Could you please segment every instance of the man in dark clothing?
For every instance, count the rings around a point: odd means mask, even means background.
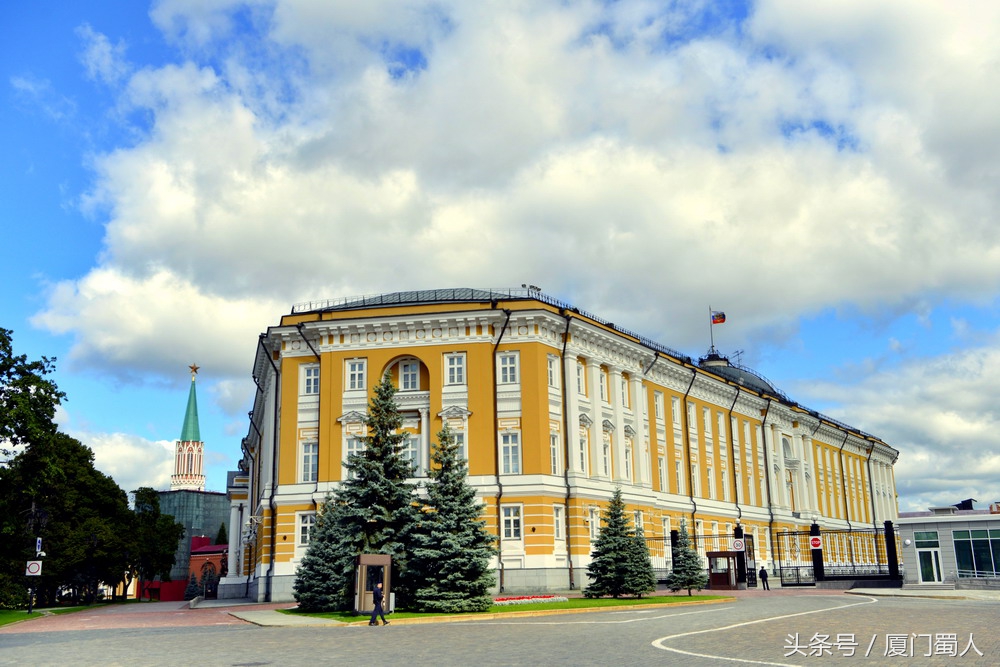
[[[378,582],[373,590],[373,604],[374,606],[369,624],[371,626],[378,626],[377,617],[381,617],[384,626],[389,624],[385,617],[383,607],[384,597],[382,583]]]
[[[769,590],[768,578],[768,574],[766,568],[762,566],[758,574],[763,590]]]

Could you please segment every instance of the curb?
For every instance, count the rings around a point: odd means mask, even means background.
[[[720,599],[663,603],[652,603],[640,605],[621,605],[573,609],[527,610],[512,612],[475,613],[433,616],[417,618],[398,618],[390,620],[392,625],[412,625],[438,623],[465,622],[511,618],[526,618],[543,616],[577,614],[581,613],[635,610],[734,602],[738,599],[732,596]],[[362,627],[367,626],[369,621],[366,616],[356,621],[342,622],[319,618],[305,617],[283,614],[278,611],[266,612],[229,612],[232,616],[260,626]],[[267,618],[253,618],[254,615],[267,615]]]

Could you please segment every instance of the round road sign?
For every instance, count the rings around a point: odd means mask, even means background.
[[[822,538],[819,536],[811,536],[810,539],[810,545],[811,549],[822,549]]]

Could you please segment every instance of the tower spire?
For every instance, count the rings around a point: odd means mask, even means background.
[[[177,490],[186,489],[203,491],[205,486],[204,463],[204,443],[201,441],[198,414],[196,390],[196,376],[199,368],[195,363],[189,366],[191,373],[191,381],[185,415],[180,438],[175,445],[175,461],[174,472],[171,478],[171,490]]]

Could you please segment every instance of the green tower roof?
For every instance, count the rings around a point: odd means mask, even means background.
[[[196,387],[194,374],[192,378],[180,441],[185,442],[201,442],[200,434],[196,394]]]

